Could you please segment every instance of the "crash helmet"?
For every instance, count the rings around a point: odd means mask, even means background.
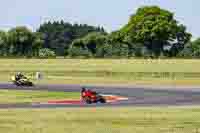
[[[22,73],[21,72],[17,72],[16,76],[17,75],[22,75]]]
[[[86,90],[85,86],[84,88],[83,86],[81,92],[85,92]]]

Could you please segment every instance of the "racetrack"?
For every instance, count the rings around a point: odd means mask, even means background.
[[[184,88],[181,87],[177,88],[172,86],[170,87],[139,87],[135,86],[133,87],[129,86],[123,87],[118,87],[98,86],[94,87],[90,86],[91,89],[104,94],[113,95],[117,95],[125,97],[128,97],[128,100],[120,101],[111,103],[101,104],[94,104],[90,105],[82,104],[46,104],[34,103],[30,104],[26,103],[22,104],[0,104],[0,108],[48,108],[69,107],[109,107],[130,106],[168,106],[189,105],[200,105],[200,88],[192,88],[188,87]],[[82,86],[78,85],[37,85],[34,87],[17,87],[11,84],[7,83],[1,83],[0,85],[0,89],[4,89],[25,90],[45,90],[52,91],[73,92],[79,92]]]

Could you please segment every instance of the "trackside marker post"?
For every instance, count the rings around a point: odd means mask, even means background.
[[[43,78],[43,74],[40,72],[36,72],[35,78],[37,79],[35,80],[42,80]]]

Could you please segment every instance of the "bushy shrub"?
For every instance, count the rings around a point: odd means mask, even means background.
[[[40,49],[39,52],[39,57],[42,58],[49,58],[56,57],[56,56],[55,52],[47,48],[42,48],[44,49]]]
[[[73,47],[69,48],[69,51],[68,52],[70,57],[92,57],[92,54],[87,50],[89,49],[84,49],[80,47]]]
[[[114,43],[116,44],[112,44],[112,56],[115,57],[128,57],[129,52],[128,45],[127,44],[119,43]]]
[[[96,53],[95,57],[99,58],[103,58],[112,57],[112,45],[111,45],[107,43],[104,44],[100,47],[98,48]]]

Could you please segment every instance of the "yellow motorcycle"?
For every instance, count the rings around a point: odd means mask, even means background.
[[[21,79],[17,80],[16,80],[15,76],[12,76],[11,79],[14,85],[19,86],[34,86],[34,84],[30,81],[31,80],[25,77]]]

